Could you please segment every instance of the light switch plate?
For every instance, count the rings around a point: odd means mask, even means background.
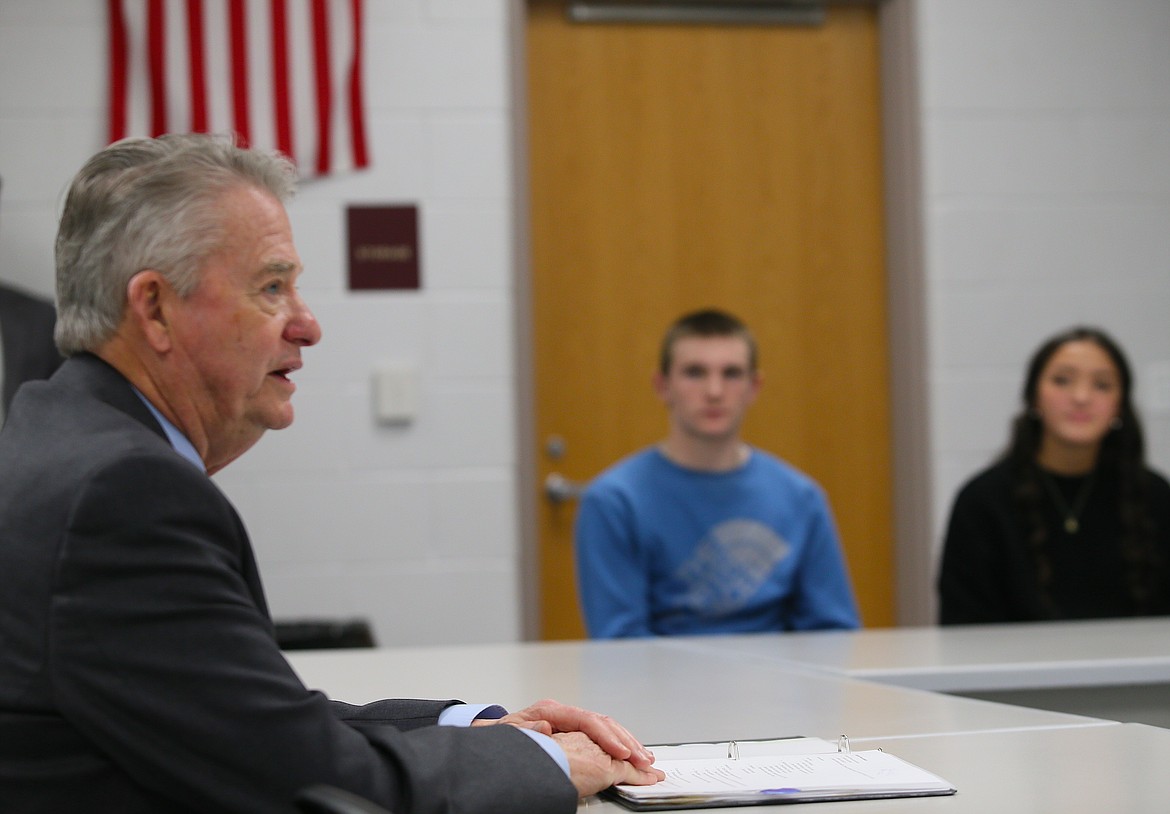
[[[372,375],[372,384],[373,406],[375,420],[381,424],[404,424],[412,422],[417,417],[418,403],[418,378],[417,369],[412,365],[405,363],[388,363],[377,366]]]

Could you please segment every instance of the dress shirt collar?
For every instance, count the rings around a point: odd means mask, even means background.
[[[207,472],[204,464],[198,453],[187,437],[176,427],[136,388],[131,385],[133,391],[141,400],[150,411],[162,427],[168,440],[177,452],[196,466],[202,471]]]

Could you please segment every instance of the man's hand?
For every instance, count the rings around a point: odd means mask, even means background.
[[[653,754],[648,750],[622,726],[607,716],[547,699],[533,704],[527,708],[494,720],[474,722],[478,725],[506,723],[540,732],[547,735],[578,732],[585,735],[611,758],[628,763],[635,769],[644,772],[649,770],[654,760]]]
[[[525,709],[492,721],[476,721],[477,725],[503,723],[534,730],[553,737],[563,750],[569,762],[571,779],[580,797],[594,794],[616,783],[649,785],[664,779],[664,773],[652,767],[654,756],[622,726],[608,716],[549,700],[542,700]]]
[[[584,731],[556,733],[552,736],[563,750],[569,761],[571,778],[580,798],[595,794],[617,783],[640,785],[651,785],[665,778],[664,772],[653,768],[639,769],[626,760],[617,759],[606,753]]]

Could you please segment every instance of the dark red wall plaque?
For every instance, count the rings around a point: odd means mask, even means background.
[[[351,206],[347,209],[349,284],[350,290],[391,289],[420,289],[420,272],[418,230],[418,208],[413,206]]]

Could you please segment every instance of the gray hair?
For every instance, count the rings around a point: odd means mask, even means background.
[[[222,242],[226,224],[217,206],[223,195],[241,187],[255,187],[284,202],[295,192],[295,168],[282,156],[237,147],[231,137],[190,134],[118,141],[92,157],[77,174],[67,194],[56,240],[56,278],[58,313],[55,340],[63,356],[98,348],[113,335],[123,316],[129,280],[145,268],[159,271],[180,296],[186,297],[197,287],[201,266]]]

